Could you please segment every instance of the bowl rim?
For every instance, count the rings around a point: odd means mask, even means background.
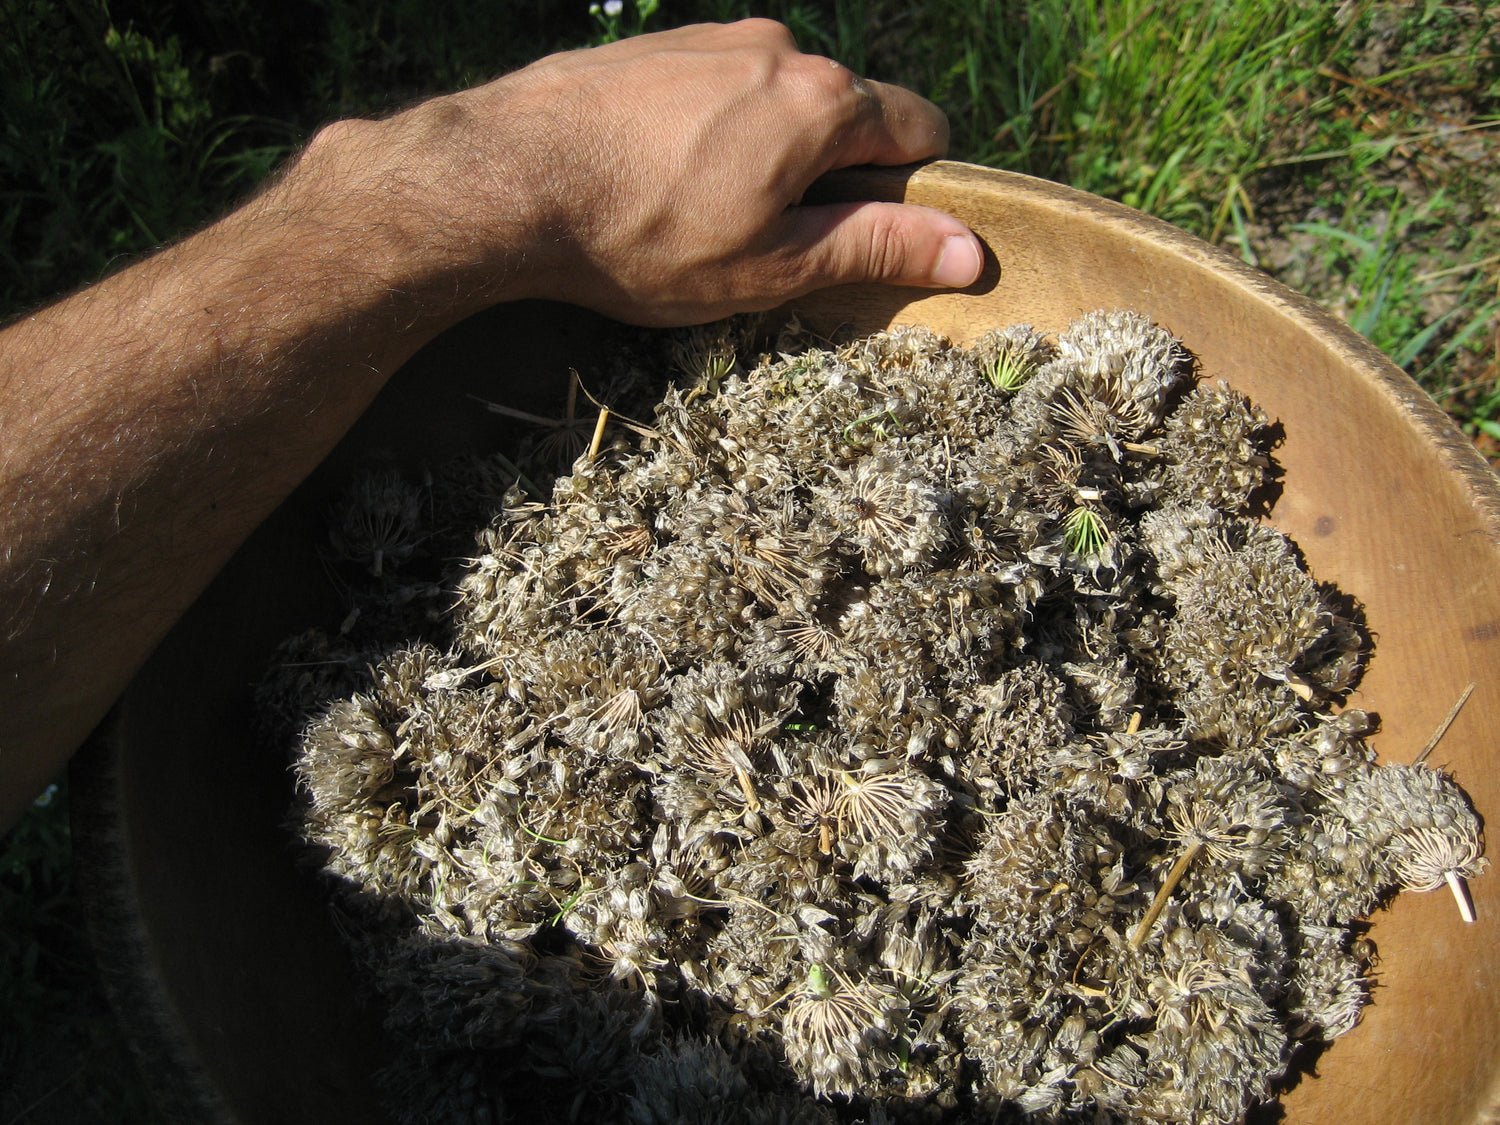
[[[1100,227],[1145,240],[1186,260],[1224,276],[1256,302],[1265,304],[1331,345],[1336,355],[1382,393],[1440,454],[1444,467],[1459,478],[1491,541],[1500,547],[1500,476],[1431,396],[1380,349],[1323,306],[1224,249],[1163,220],[1119,202],[1059,183],[1030,175],[951,160],[890,167],[864,166],[828,173],[808,192],[805,202],[850,202],[875,199],[931,205],[930,198],[951,199],[974,189],[1019,198],[1058,215],[1085,216]],[[987,269],[978,282],[959,293],[980,296],[993,286],[999,270]],[[789,311],[849,287],[839,287],[785,304]],[[939,294],[907,289],[906,309]]]

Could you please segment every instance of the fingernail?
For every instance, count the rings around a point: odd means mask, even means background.
[[[955,234],[947,237],[932,274],[932,282],[937,285],[961,288],[971,285],[978,279],[983,267],[983,256],[977,239],[969,234]]]

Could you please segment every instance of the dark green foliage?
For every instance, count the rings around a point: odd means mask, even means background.
[[[154,1125],[157,1119],[112,1019],[95,972],[92,952],[74,890],[66,782],[60,782],[45,793],[0,842],[0,1008],[6,1023],[0,1035],[0,1122],[41,1121],[70,1125],[87,1122],[128,1122],[132,1125]]]
[[[66,791],[55,787],[44,794],[45,804],[32,807],[6,838],[0,856],[0,916],[6,923],[0,930],[0,1008],[9,1013],[21,1034],[34,1029],[51,982],[65,975],[66,963],[58,961],[63,943],[77,939],[76,922],[64,912],[72,889]]]

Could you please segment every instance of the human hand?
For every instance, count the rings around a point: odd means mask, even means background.
[[[405,224],[396,241],[422,254],[420,275],[456,298],[460,314],[517,295],[571,301],[638,324],[684,324],[765,307],[829,284],[870,280],[930,287],[971,285],[983,267],[979,241],[957,220],[927,208],[887,203],[798,206],[803,192],[823,172],[860,163],[901,164],[939,156],[946,149],[948,124],[938,108],[907,90],[861,79],[830,59],[799,53],[788,30],[768,20],[749,20],[730,25],[700,25],[553,56],[482,87],[425,103],[385,122],[340,122],[316,140],[305,162],[361,155],[363,179]]]

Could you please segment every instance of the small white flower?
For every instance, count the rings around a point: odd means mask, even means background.
[[[615,18],[620,16],[623,11],[623,0],[604,0],[602,7],[603,14],[609,18]]]

